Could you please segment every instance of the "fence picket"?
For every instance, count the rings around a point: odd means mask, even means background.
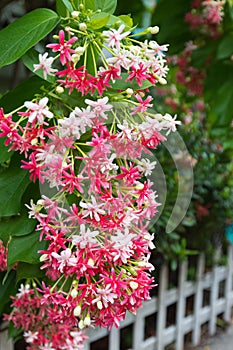
[[[4,323],[0,324],[0,350],[12,350],[14,349],[12,340],[9,340],[8,337],[7,324],[6,322],[2,322]]]
[[[229,322],[231,318],[232,298],[231,294],[232,294],[233,274],[233,246],[231,243],[228,248],[228,260],[227,273],[227,277],[225,285],[225,298],[226,302],[224,316],[224,320],[228,322]]]
[[[161,268],[160,274],[159,285],[158,308],[157,329],[157,350],[164,350],[164,331],[166,324],[166,316],[167,312],[166,301],[166,295],[168,283],[168,266],[164,265]]]
[[[211,293],[210,300],[210,312],[209,329],[209,333],[210,335],[214,335],[216,331],[216,318],[217,314],[216,309],[217,300],[219,287],[218,276],[218,266],[214,266],[213,268],[212,277]]]
[[[187,276],[187,261],[182,261],[180,265],[179,273],[178,290],[177,310],[176,325],[176,350],[183,350],[184,344],[184,332],[183,323],[185,311],[185,305],[186,301],[185,294],[185,283]]]
[[[198,257],[197,272],[196,285],[196,289],[194,307],[194,324],[192,337],[192,341],[193,345],[198,345],[200,341],[201,335],[201,323],[200,312],[202,307],[203,293],[203,280],[202,282],[204,272],[205,264],[205,257],[203,253]]]

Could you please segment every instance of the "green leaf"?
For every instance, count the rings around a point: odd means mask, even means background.
[[[30,182],[28,172],[20,168],[20,163],[15,161],[15,157],[13,157],[11,162],[11,166],[0,174],[0,216],[9,216],[16,215],[19,213],[21,205],[21,199],[23,194]]]
[[[232,90],[233,82],[233,71],[232,66],[220,61],[212,64],[209,69],[206,80],[205,79],[204,93],[205,101],[209,104],[210,108],[208,115],[209,120],[211,129],[222,127],[230,127],[233,117],[233,88]]]
[[[56,0],[56,10],[58,14],[62,17],[66,17],[68,13],[67,7],[64,4],[62,0]]]
[[[219,59],[223,59],[229,57],[233,54],[233,33],[231,33],[224,37],[220,44],[218,48],[217,57]]]
[[[11,158],[11,157],[13,153],[13,151],[10,151],[9,153],[8,148],[10,148],[4,145],[5,139],[6,138],[0,138],[0,164],[2,164]]]
[[[22,57],[23,64],[31,71],[42,79],[44,79],[43,69],[36,70],[34,73],[34,64],[38,63],[39,62],[38,55],[39,57],[39,52],[32,48],[30,50],[25,53]],[[49,82],[54,83],[56,79],[54,78],[56,77],[52,76],[47,75],[47,77],[45,80]]]
[[[44,275],[44,271],[41,270],[40,267],[42,265],[38,264],[31,264],[23,262],[20,262],[17,267],[17,271],[16,269],[17,275],[17,282],[18,282],[23,279],[38,278],[42,278]]]
[[[126,27],[133,27],[133,19],[128,15],[120,15],[118,18],[128,26]]]
[[[108,27],[114,27],[117,23],[124,24],[125,26],[125,30],[129,30],[131,28],[133,24],[132,20],[130,16],[124,15],[120,16],[110,15],[109,20],[107,24]],[[132,25],[131,24],[132,22]]]
[[[17,237],[12,237],[12,238],[8,246],[8,266],[13,266],[16,262],[20,261],[21,262],[25,262],[31,264],[37,264],[41,261],[39,260],[40,256],[41,255],[37,252],[40,250],[44,250],[48,247],[48,242],[44,241],[39,242],[39,234],[38,232],[34,232],[30,234],[25,236]]]
[[[3,242],[7,243],[11,235],[12,236],[21,236],[26,235],[30,233],[34,230],[37,223],[37,221],[28,217],[28,213],[26,209],[24,207],[19,215],[3,218],[0,219],[0,238]]]
[[[94,14],[91,18],[89,25],[90,25],[92,29],[99,29],[103,27],[108,23],[110,15],[108,13],[102,12],[100,13]]]
[[[11,63],[12,63],[18,59],[27,51],[37,43],[49,33],[51,32],[53,28],[57,25],[59,21],[59,17],[56,13],[49,9],[44,9],[40,8],[28,13],[19,19],[15,21],[5,28],[0,31],[0,50],[1,54],[0,59],[0,67],[2,67]]]
[[[70,13],[74,10],[69,0],[61,0],[61,1],[64,5],[66,8]]]
[[[23,105],[26,100],[30,100],[35,97],[34,96],[35,94],[40,92],[41,87],[49,88],[50,84],[50,83],[36,76],[34,76],[29,78],[17,86],[16,88],[5,94],[4,94],[0,100],[0,106],[4,109],[5,113],[9,113],[13,110]]]
[[[117,4],[117,0],[85,0],[85,5],[86,9],[90,9],[95,11],[99,9],[101,9],[101,11],[106,12],[110,14],[112,14],[115,12]]]
[[[5,278],[5,274],[4,272],[0,272],[0,314],[4,311],[5,306],[10,300],[10,295],[14,295],[16,291],[16,285],[15,287],[16,277],[16,273],[15,271],[11,271],[8,275],[3,285],[3,282]]]

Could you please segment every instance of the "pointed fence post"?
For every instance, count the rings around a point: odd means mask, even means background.
[[[197,265],[196,291],[195,295],[194,310],[194,325],[192,337],[192,342],[195,346],[199,344],[201,337],[201,320],[200,315],[202,307],[203,299],[203,277],[205,266],[205,257],[203,253],[199,255]]]
[[[158,307],[157,328],[157,350],[164,350],[164,337],[163,335],[166,324],[166,320],[167,308],[165,300],[166,300],[166,294],[168,283],[168,266],[164,264],[161,268],[159,282],[159,288],[158,303]]]
[[[176,326],[176,332],[177,336],[176,341],[176,350],[183,350],[184,346],[184,341],[183,322],[185,314],[185,307],[186,303],[185,292],[185,284],[187,276],[187,272],[188,264],[187,260],[181,262],[179,269],[178,293],[177,309]]]

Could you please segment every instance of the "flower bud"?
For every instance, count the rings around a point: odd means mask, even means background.
[[[103,306],[102,302],[99,300],[97,303],[97,308],[100,310],[102,310]]]
[[[87,27],[88,26],[84,23],[80,23],[79,26],[80,31],[86,31]]]
[[[148,28],[148,32],[151,34],[157,34],[159,31],[159,27],[157,26],[153,26],[155,27],[150,27]]]
[[[71,293],[70,293],[72,298],[76,298],[78,294],[77,290],[76,289],[72,289]]]
[[[83,320],[80,320],[78,324],[80,330],[81,330],[85,327],[84,322]]]
[[[87,264],[90,266],[94,266],[95,264],[94,260],[90,258],[89,257]]]
[[[78,307],[77,305],[73,311],[74,316],[76,317],[80,316],[81,312],[81,307],[79,304]]]
[[[71,14],[71,16],[75,19],[79,17],[80,12],[78,11],[73,11]]]
[[[89,313],[84,319],[83,324],[86,326],[90,326],[91,322],[91,319]]]
[[[79,47],[76,48],[75,51],[78,55],[82,55],[85,51],[84,47],[79,46]]]
[[[134,92],[135,91],[131,88],[127,88],[125,91],[127,95],[132,96]]]
[[[56,88],[56,92],[59,94],[63,93],[64,92],[64,88],[61,86],[57,86]]]
[[[49,256],[47,254],[43,254],[41,255],[39,260],[41,261],[39,262],[43,262],[47,260],[47,256]]]
[[[158,80],[161,85],[166,85],[167,84],[167,80],[165,78],[159,77]]]
[[[136,290],[138,287],[138,283],[134,281],[132,281],[129,283],[131,288],[134,290]]]
[[[83,10],[84,9],[84,5],[82,4],[79,5],[80,10]]]

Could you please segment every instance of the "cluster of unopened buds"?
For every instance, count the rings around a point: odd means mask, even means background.
[[[69,19],[68,26],[64,27],[55,38],[59,42],[47,45],[57,56],[49,56],[48,52],[39,55],[39,63],[34,65],[35,72],[43,72],[44,78],[50,76],[57,77],[52,90],[42,93],[10,114],[0,113],[0,137],[6,137],[5,145],[11,149],[25,155],[21,168],[29,170],[31,181],[39,180],[42,193],[47,183],[53,192],[51,196],[45,191],[37,202],[28,204],[29,216],[37,220],[38,239],[47,241],[47,249],[40,251],[41,269],[45,271],[46,279],[39,283],[37,279],[22,284],[12,303],[13,311],[6,319],[12,321],[15,327],[22,329],[30,350],[82,349],[85,338],[81,330],[91,325],[110,328],[124,319],[127,311],[134,313],[149,297],[149,292],[154,285],[150,272],[153,268],[149,261],[154,235],[149,233],[148,225],[157,211],[157,195],[152,187],[153,183],[146,177],[152,173],[156,163],[149,160],[150,149],[155,149],[180,122],[171,116],[156,113],[151,109],[153,97],[145,94],[145,85],[166,84],[167,67],[164,57],[167,45],[160,46],[155,40],[138,42],[123,23],[102,32],[88,27],[88,22],[84,23],[85,11],[74,11]],[[75,106],[68,105],[68,95],[78,91],[80,99]],[[159,32],[157,26],[147,29],[151,33]],[[93,63],[92,73],[88,70],[90,58]],[[117,88],[118,81],[129,87]]]
[[[189,23],[191,30],[196,30],[200,31],[204,34],[212,38],[218,37],[221,32],[221,27],[220,25],[223,19],[224,11],[225,0],[193,0],[191,6],[192,10],[186,14],[185,20]]]

